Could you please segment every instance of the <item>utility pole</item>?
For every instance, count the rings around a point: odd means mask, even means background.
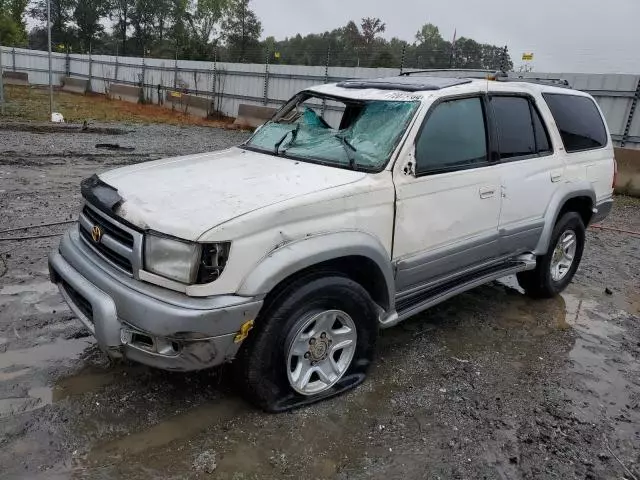
[[[53,112],[53,96],[52,63],[52,53],[51,30],[51,0],[47,0],[47,20],[48,42],[48,67],[49,95],[49,120],[51,121],[52,116]]]

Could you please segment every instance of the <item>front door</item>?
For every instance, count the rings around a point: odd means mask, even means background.
[[[498,253],[498,222],[501,202],[499,165],[490,162],[486,100],[481,94],[472,97],[444,99],[431,107],[421,127],[415,142],[415,171],[396,172],[395,181],[397,195],[393,255],[397,270],[396,287],[399,292],[421,284],[430,283],[495,258]]]

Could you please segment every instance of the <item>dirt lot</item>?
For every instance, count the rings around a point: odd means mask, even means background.
[[[175,112],[170,109],[155,105],[147,105],[135,104],[123,101],[107,99],[104,95],[89,93],[85,95],[80,95],[62,91],[56,88],[54,92],[53,104],[55,112],[61,113],[67,122],[81,122],[86,121],[144,123],[159,123],[177,125],[228,126],[234,119],[216,120],[208,120]],[[49,113],[49,93],[47,88],[35,86],[29,87],[7,85],[5,91],[7,106],[7,115],[23,121],[48,121]]]
[[[0,237],[41,235],[39,239],[0,242],[6,271],[0,280],[0,478],[218,478],[223,479],[346,478],[631,479],[640,477],[640,237],[608,231],[590,229],[585,257],[573,285],[559,298],[535,302],[525,297],[510,278],[473,290],[382,334],[377,362],[366,384],[345,396],[288,414],[268,415],[247,406],[234,392],[233,379],[227,369],[193,374],[171,374],[136,365],[110,364],[65,306],[55,288],[48,282],[46,256],[58,241],[54,236],[66,227],[49,227],[4,233]],[[168,155],[206,151],[238,143],[245,134],[199,127],[158,126],[109,126],[124,130],[118,135],[98,125],[93,132],[36,132],[0,126],[0,230],[75,218],[79,205],[79,181],[95,172]],[[640,201],[621,196],[605,225],[640,231]],[[136,149],[130,152],[97,150],[96,143],[115,143]]]

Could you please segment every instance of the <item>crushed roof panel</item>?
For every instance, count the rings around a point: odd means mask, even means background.
[[[337,84],[338,87],[354,89],[366,89],[395,90],[415,92],[420,91],[431,91],[459,85],[471,83],[471,79],[465,78],[431,77],[419,76],[399,76],[397,77],[392,77],[365,79],[358,79],[343,81]]]

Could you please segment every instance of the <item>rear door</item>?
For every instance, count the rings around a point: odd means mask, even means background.
[[[567,167],[565,176],[568,181],[577,180],[586,180],[590,182],[595,192],[597,202],[609,199],[612,194],[612,181],[614,166],[614,153],[612,143],[600,110],[593,99],[589,96],[575,92],[542,94],[552,114],[558,128],[566,154],[564,156]]]
[[[430,108],[417,136],[414,147],[415,169],[406,167],[394,173],[397,200],[393,255],[397,268],[397,289],[401,291],[420,284],[430,283],[479,264],[495,257],[498,249],[497,228],[500,206],[500,182],[498,166],[490,161],[490,144],[487,126],[487,108],[485,96],[478,94],[463,97],[446,98]],[[412,163],[409,159],[405,159],[404,166]]]
[[[534,97],[524,94],[500,94],[491,94],[489,102],[493,125],[496,133],[497,147],[500,158],[500,171],[502,203],[499,223],[500,245],[501,254],[506,255],[516,254],[533,250],[536,246],[544,225],[544,216],[553,194],[560,183],[564,181],[564,166],[562,158],[553,147],[549,133]]]

